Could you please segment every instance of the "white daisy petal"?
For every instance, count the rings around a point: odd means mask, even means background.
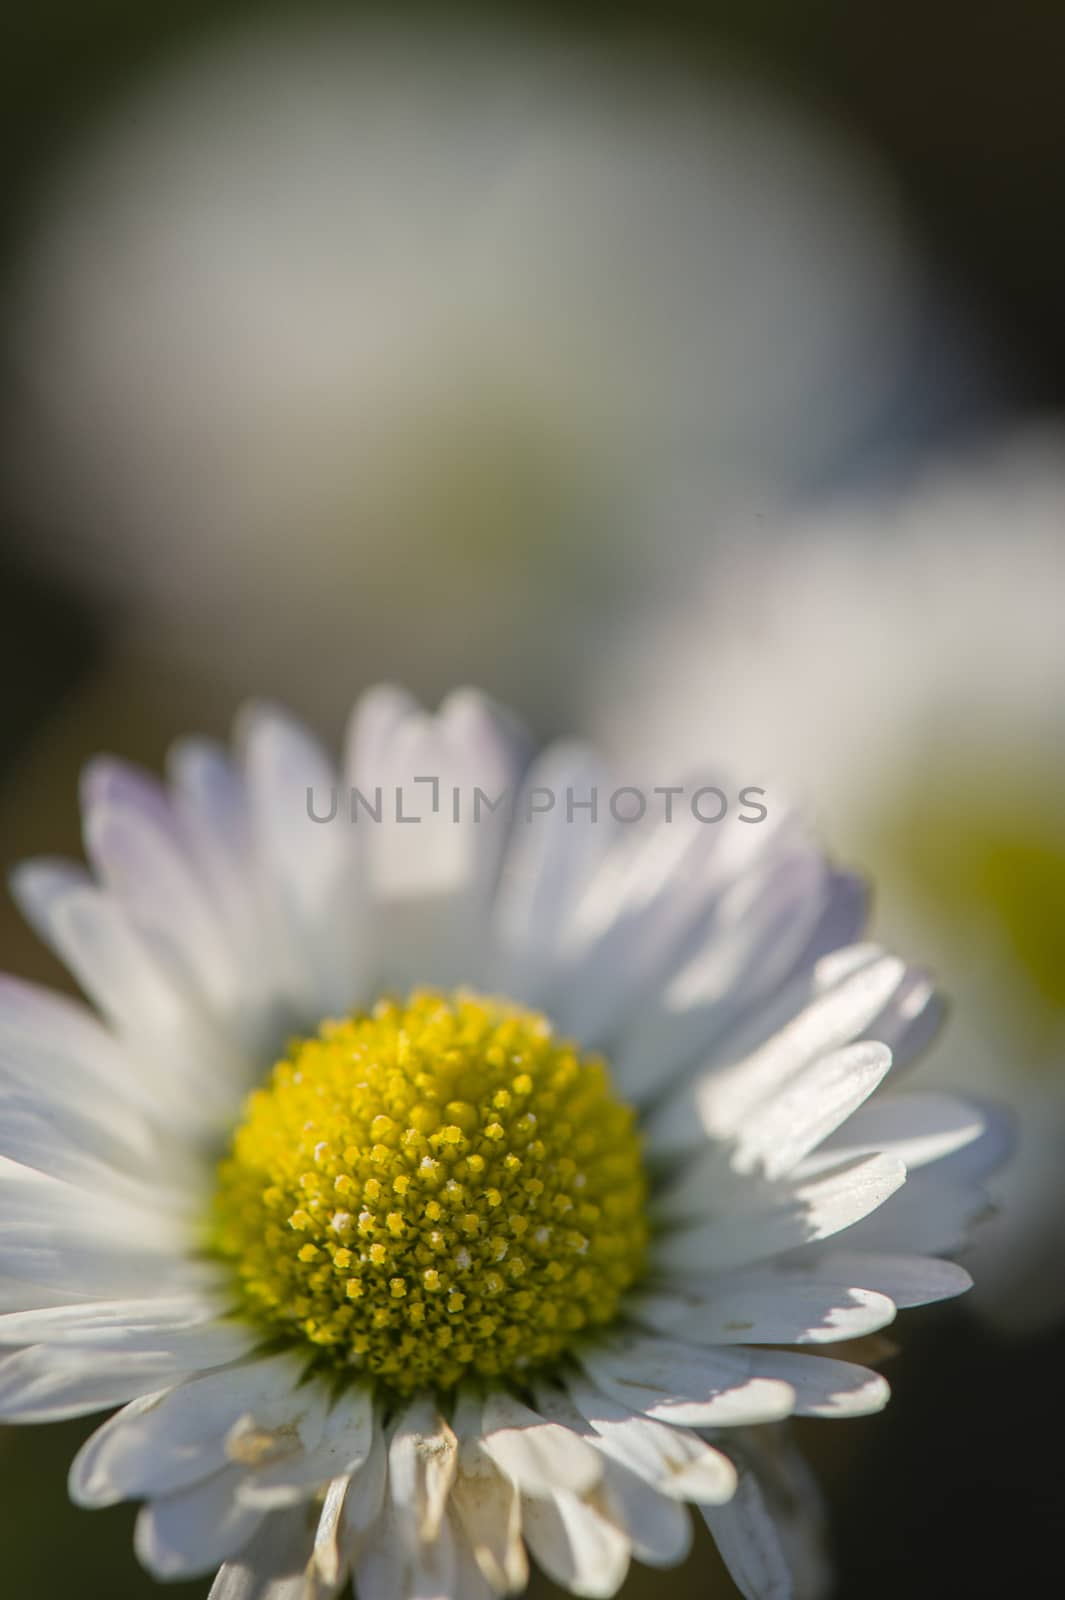
[[[611,826],[575,824],[568,815],[566,796],[584,797],[606,786],[606,773],[594,753],[579,746],[565,744],[550,748],[533,763],[522,785],[515,808],[515,820],[493,909],[493,930],[499,945],[493,961],[495,986],[524,1003],[553,1010],[559,993],[567,987],[567,968],[558,955],[571,912],[609,845]]]
[[[818,1258],[815,1271],[840,1282],[861,1281],[892,1300],[898,1309],[922,1305],[962,1294],[970,1288],[972,1280],[965,1269],[949,1261],[915,1255],[893,1255],[844,1249],[830,1249]]]
[[[127,1026],[136,1034],[155,1026],[161,1030],[184,1019],[184,1008],[115,899],[99,890],[82,872],[57,870],[53,863],[26,862],[17,871],[13,886],[24,912],[104,1012],[120,1026]]]
[[[206,740],[180,740],[167,755],[174,811],[203,881],[210,885],[215,913],[224,928],[241,977],[243,1013],[234,1021],[247,1048],[259,1055],[271,1052],[299,1018],[292,1013],[300,985],[298,956],[280,919],[254,855],[252,808],[244,779],[224,748]]]
[[[368,956],[365,937],[359,935],[361,895],[356,863],[357,836],[340,809],[331,822],[314,820],[331,814],[334,799],[340,805],[336,769],[321,747],[298,722],[273,708],[254,706],[243,711],[237,731],[243,753],[254,841],[280,924],[288,933],[288,958],[299,985],[299,997],[309,1018],[349,1012],[363,997]]]
[[[979,1111],[984,1126],[980,1137],[939,1158],[937,1170],[952,1181],[982,1182],[998,1173],[999,1169],[1014,1156],[1017,1145],[1017,1120],[1011,1106],[967,1093],[966,1104]]]
[[[656,1200],[656,1211],[664,1218],[680,1219],[704,1214],[712,1205],[725,1168],[743,1174],[759,1174],[770,1180],[786,1177],[796,1169],[806,1156],[852,1115],[881,1083],[891,1067],[891,1052],[882,1044],[865,1042],[834,1051],[803,1068],[767,1103],[756,1106],[741,1122],[727,1145],[715,1144],[687,1164]],[[860,1149],[841,1152],[836,1160],[873,1152],[881,1147],[875,1144],[870,1152]]]
[[[346,732],[343,771],[345,784],[354,787],[374,780],[372,775],[379,771],[392,741],[399,729],[412,715],[417,716],[421,711],[419,704],[407,691],[393,684],[378,684],[366,690],[358,699],[351,714]]]
[[[385,1498],[388,1476],[388,1445],[379,1417],[375,1412],[370,1449],[362,1465],[352,1473],[345,1499],[342,1517],[342,1540],[348,1554],[355,1542],[378,1519]]]
[[[8,1422],[42,1422],[89,1414],[124,1402],[178,1380],[199,1368],[196,1360],[151,1351],[117,1352],[33,1345],[0,1358],[0,1418]]]
[[[602,1481],[589,1502],[629,1537],[634,1556],[650,1565],[673,1566],[683,1559],[691,1544],[691,1522],[687,1512],[677,1501],[685,1497],[675,1494],[675,1477],[663,1493],[657,1486],[670,1477],[665,1452],[657,1443],[655,1434],[668,1435],[677,1430],[628,1413],[615,1422],[600,1419],[601,1433],[578,1410],[570,1394],[542,1382],[535,1385],[536,1402],[545,1416],[589,1440],[604,1456]],[[599,1411],[624,1413],[603,1397]],[[678,1442],[673,1455],[684,1457],[684,1445]],[[631,1466],[625,1455],[635,1460]]]
[[[450,1518],[454,1556],[453,1587],[448,1596],[442,1596],[440,1600],[451,1600],[451,1595],[462,1596],[462,1600],[493,1600],[498,1590],[486,1576],[477,1557],[477,1551],[466,1535],[465,1529],[452,1514]]]
[[[340,1544],[343,1510],[349,1483],[348,1477],[341,1476],[330,1480],[321,1504],[321,1510],[315,1532],[308,1587],[315,1591],[327,1586],[331,1591],[339,1586],[345,1576]]]
[[[263,1514],[242,1504],[235,1493],[244,1469],[230,1466],[193,1486],[148,1502],[139,1513],[133,1541],[139,1558],[153,1575],[163,1580],[204,1574],[241,1551],[262,1522]]]
[[[884,1408],[890,1396],[890,1386],[880,1374],[850,1362],[831,1359],[823,1356],[792,1351],[754,1350],[751,1354],[755,1370],[763,1375],[781,1380],[791,1385],[795,1392],[795,1414],[801,1416],[840,1417],[868,1415]]]
[[[250,812],[247,791],[242,777],[224,745],[211,740],[194,737],[176,740],[167,753],[167,767],[173,816],[205,882],[210,885],[218,911],[227,927],[244,931],[252,925],[254,905],[247,873]]]
[[[454,1524],[449,1516],[445,1516],[434,1538],[419,1546],[410,1570],[408,1582],[411,1600],[449,1600],[455,1590],[459,1542]],[[469,1576],[475,1587],[480,1579],[479,1570],[474,1566]]]
[[[69,1256],[82,1244],[108,1241],[139,1253],[160,1252],[172,1260],[190,1251],[195,1231],[187,1215],[174,1208],[166,1191],[154,1191],[146,1185],[129,1185],[99,1193],[9,1161],[0,1161],[0,1258],[6,1263],[27,1245],[54,1242],[60,1250],[69,1242]]]
[[[55,910],[69,895],[92,886],[92,879],[84,867],[77,863],[59,858],[40,857],[19,862],[10,875],[11,893],[24,918],[45,943],[52,944]]]
[[[797,1600],[795,1585],[782,1538],[754,1474],[748,1469],[741,1473],[736,1494],[727,1505],[700,1509],[732,1578],[745,1600]]]
[[[860,940],[868,922],[870,902],[870,889],[866,880],[857,874],[829,866],[826,872],[822,905],[820,915],[783,986],[788,988],[796,975],[807,973],[832,953],[852,946]]]
[[[101,754],[91,758],[82,769],[79,779],[79,796],[84,814],[98,807],[113,805],[130,810],[140,811],[170,833],[175,834],[174,820],[165,788],[156,776],[134,763],[112,755]]]
[[[883,948],[871,942],[854,942],[822,950],[819,944],[811,961],[800,960],[782,984],[769,992],[757,1006],[745,1010],[722,1036],[713,1043],[705,1062],[706,1073],[731,1067],[758,1053],[797,1021],[813,1003],[827,997],[863,970],[874,967],[884,956]]]
[[[137,1197],[142,1185],[154,1175],[151,1160],[155,1158],[154,1177],[160,1179],[159,1167],[167,1168],[159,1146],[144,1123],[132,1116],[108,1118],[103,1106],[87,1116],[77,1105],[45,1105],[31,1092],[0,1090],[0,1158],[103,1195]],[[157,1203],[162,1196],[162,1183],[155,1182]]]
[[[538,1412],[544,1419],[569,1431],[577,1437],[599,1446],[595,1431],[576,1405],[566,1388],[544,1379],[532,1380],[531,1388]]]
[[[243,1053],[275,1047],[277,999],[264,984],[284,987],[286,974],[270,947],[278,936],[254,879],[246,822],[240,847],[231,839],[215,840],[188,798],[177,793],[173,804],[162,798],[154,806],[109,795],[89,806],[84,821],[86,848],[101,884],[118,902],[164,964]],[[184,782],[188,780],[188,752],[173,764]],[[243,810],[250,809],[241,793]]]
[[[791,1079],[769,1105],[747,1117],[736,1131],[731,1163],[737,1170],[762,1172],[770,1180],[787,1175],[814,1148],[846,1121],[880,1084],[891,1066],[891,1054],[885,1045],[867,1042],[847,1046],[824,1056]]]
[[[493,1462],[525,1492],[535,1494],[548,1493],[555,1487],[582,1494],[594,1487],[601,1477],[602,1467],[597,1453],[568,1429],[546,1421],[502,1390],[489,1393],[484,1404],[482,1446]]]
[[[83,818],[86,851],[100,881],[120,901],[139,926],[151,931],[172,953],[175,963],[193,980],[209,1003],[223,1014],[234,1012],[239,975],[229,944],[174,829],[142,806],[108,802],[91,805]]]
[[[278,1396],[295,1396],[301,1373],[298,1365],[288,1356],[237,1364],[131,1403],[96,1430],[77,1453],[70,1471],[70,1494],[77,1504],[89,1506],[109,1505],[138,1494],[165,1494],[210,1476],[227,1464],[226,1441],[230,1429],[240,1417],[269,1403],[276,1404]],[[292,1410],[298,1414],[300,1401],[292,1399]]]
[[[619,1083],[639,1102],[645,1101],[678,1069],[701,1057],[783,982],[816,928],[825,888],[825,863],[809,844],[788,834],[772,841],[762,860],[737,876],[722,892],[703,948],[669,979],[659,1000],[646,1007],[618,1048],[615,1067]],[[649,1082],[645,1064],[656,1062],[655,1077]]]
[[[175,1097],[163,1079],[163,1065],[151,1058],[136,1059],[83,1005],[66,997],[8,977],[0,977],[0,1093],[10,1093],[43,1123],[67,1129],[81,1148],[124,1151],[115,1157],[119,1169],[151,1174],[162,1185],[194,1186],[202,1170],[200,1156],[159,1123],[170,1116]],[[40,1141],[43,1131],[37,1125],[34,1136]]]
[[[142,1292],[145,1282],[152,1282],[163,1296],[216,1279],[217,1270],[150,1247],[139,1249],[124,1240],[101,1239],[90,1227],[83,1231],[70,1227],[58,1241],[53,1230],[19,1226],[15,1238],[5,1238],[0,1228],[0,1271],[33,1286],[32,1305],[43,1308],[72,1295],[94,1298],[128,1297]]]
[[[733,1137],[759,1103],[768,1101],[804,1067],[856,1039],[899,986],[906,969],[895,957],[884,956],[866,963],[814,1001],[759,1049],[730,1065],[717,1067],[686,1086],[649,1117],[648,1134],[655,1153],[685,1154],[697,1150],[707,1136],[722,1139]]]
[[[306,1509],[300,1507],[286,1512],[277,1512],[268,1517],[236,1558],[222,1565],[211,1588],[208,1600],[308,1600],[306,1569],[311,1541]],[[320,1591],[313,1594],[313,1600],[320,1600]]]
[[[528,1567],[521,1535],[521,1506],[519,1492],[512,1479],[495,1464],[481,1445],[482,1405],[480,1397],[468,1392],[459,1396],[453,1425],[460,1442],[458,1469],[452,1490],[450,1503],[461,1525],[478,1569],[495,1592],[518,1592],[528,1582]]]
[[[477,1567],[492,1591],[504,1593],[518,1592],[525,1587],[528,1576],[527,1563],[521,1535],[521,1505],[519,1493],[511,1481],[494,1468],[490,1472],[468,1473],[460,1471],[452,1496],[452,1504],[463,1529]]]
[[[409,1595],[409,1553],[392,1496],[386,1493],[379,1516],[358,1541],[352,1553],[353,1577],[355,1581],[355,1592],[361,1600],[398,1600]]]
[[[42,918],[41,931],[81,984],[119,1031],[175,1068],[158,1087],[163,1115],[178,1111],[194,1124],[235,1112],[239,1094],[247,1079],[247,1066],[236,1047],[222,1038],[197,1008],[193,997],[161,961],[159,951],[150,947],[119,903],[103,891],[80,882],[54,884],[47,866],[47,909]],[[35,864],[20,869],[19,886],[21,895],[37,893]]]
[[[530,738],[521,720],[504,706],[479,690],[465,686],[451,692],[442,702],[438,715],[441,731],[469,765],[470,770],[514,784],[520,780],[528,766],[531,754]],[[498,848],[500,841],[494,840],[492,848]]]
[[[856,1222],[846,1239],[847,1247],[871,1252],[893,1254],[912,1250],[929,1255],[954,1253],[965,1245],[974,1225],[992,1210],[987,1194],[980,1184],[942,1177],[936,1165],[914,1172],[900,1191],[891,1195],[887,1205]]]
[[[821,911],[821,889],[826,869],[826,861],[797,815],[778,808],[762,830],[739,829],[723,834],[708,864],[711,882],[722,894],[713,919],[728,955],[727,965],[734,970],[738,981],[729,1002],[750,984],[755,991],[759,983],[748,964],[756,945],[782,953],[785,946],[802,947],[805,935],[793,921],[792,912],[797,910],[800,884],[808,890],[805,913],[798,921],[804,931],[814,924]],[[681,987],[688,998],[706,998],[700,982],[715,965],[703,966],[711,950],[701,940],[691,967],[681,974]],[[777,908],[777,927],[768,942],[764,936],[771,925],[765,914],[772,902]],[[767,978],[774,986],[788,969],[787,955]],[[716,984],[711,998],[716,1003],[724,993]],[[742,963],[735,960],[742,950]]]
[[[99,1348],[136,1348],[141,1338],[199,1329],[216,1322],[226,1305],[226,1296],[198,1291],[170,1297],[75,1303],[0,1315],[0,1344],[53,1344],[91,1346]]]
[[[594,1432],[596,1445],[605,1455],[622,1464],[664,1494],[684,1500],[718,1503],[728,1499],[735,1490],[736,1474],[730,1460],[696,1434],[683,1427],[653,1421],[602,1393],[578,1371],[565,1376],[568,1396]]]
[[[827,1237],[854,1225],[884,1204],[906,1181],[905,1165],[891,1157],[874,1155],[801,1182],[768,1186],[765,1196],[752,1198],[761,1208],[750,1213],[680,1229],[664,1235],[655,1245],[654,1263],[659,1270],[706,1273],[754,1263]]]
[[[323,1421],[321,1437],[315,1445],[256,1471],[241,1485],[239,1493],[248,1504],[267,1509],[295,1502],[306,1497],[330,1481],[356,1473],[369,1456],[374,1431],[373,1400],[368,1390],[360,1387],[350,1389],[339,1395]]]
[[[7,1275],[0,1275],[0,1304],[5,1314],[39,1309],[56,1305],[78,1303],[80,1296]]]
[[[986,1177],[1005,1159],[1012,1144],[1012,1119],[999,1108],[980,1103],[975,1109],[986,1124],[980,1135],[929,1165],[914,1170],[901,1193],[894,1195],[881,1213],[864,1218],[847,1237],[846,1248],[892,1255],[915,1253],[931,1255],[955,1253],[966,1245],[975,1226],[993,1210],[985,1184]]]
[[[686,943],[711,920],[717,883],[714,866],[726,852],[720,846],[721,835],[710,832],[687,813],[668,824],[623,826],[605,818],[587,826],[588,833],[601,829],[609,844],[568,907],[557,945],[557,960],[571,975],[554,1004],[561,1028],[586,1042],[605,1039],[622,1031],[629,1009],[640,1005],[643,992],[660,983],[678,961]]]
[[[892,1094],[858,1110],[842,1129],[832,1135],[817,1152],[817,1162],[856,1158],[875,1152],[889,1153],[905,1163],[909,1171],[936,1162],[981,1138],[987,1123],[980,1107],[952,1096],[927,1092]]]
[[[601,1494],[610,1511],[612,1521],[624,1530],[630,1540],[634,1557],[645,1564],[655,1567],[672,1567],[683,1561],[690,1549],[692,1540],[691,1517],[685,1505],[650,1488],[640,1476],[615,1459],[608,1459]]]
[[[250,1477],[264,1479],[264,1498],[271,1504],[288,1504],[305,1496],[289,1492],[275,1495],[270,1492],[279,1488],[273,1477],[275,1469],[281,1468],[277,1475],[288,1492],[288,1473],[317,1450],[322,1441],[329,1409],[329,1394],[325,1384],[301,1383],[295,1390],[283,1387],[252,1406],[235,1420],[225,1433],[224,1443],[227,1460],[249,1469]],[[249,1504],[255,1504],[255,1497],[246,1493],[248,1479],[242,1479],[236,1492]]]
[[[0,1076],[38,1098],[42,1105],[64,1105],[100,1119],[102,1103],[107,1105],[107,1121],[117,1135],[144,1125],[129,1115],[127,1103],[159,1113],[159,1100],[154,1095],[156,1075],[149,1060],[141,1072],[123,1051],[117,1040],[85,1006],[67,997],[5,975],[0,977]]]
[[[133,1494],[165,1493],[206,1478],[226,1464],[224,1444],[190,1407],[185,1432],[164,1427],[154,1412],[165,1402],[168,1392],[143,1396],[129,1402],[91,1435],[73,1459],[67,1483],[73,1502],[89,1509],[112,1505]]]
[[[450,1489],[457,1467],[458,1444],[454,1432],[440,1414],[432,1397],[422,1396],[409,1403],[397,1418],[389,1450],[389,1490],[397,1507],[403,1511],[404,1537],[420,1543],[431,1541],[440,1529]]]
[[[940,1156],[935,1163],[935,1172],[953,1182],[981,1184],[991,1177],[1014,1155],[1017,1145],[1017,1125],[1012,1107],[980,1097],[965,1096],[964,1101],[973,1113],[978,1114],[982,1123],[980,1135],[959,1146],[948,1154]]]
[[[795,1396],[790,1383],[759,1375],[751,1355],[745,1351],[705,1350],[652,1336],[616,1335],[582,1352],[582,1364],[596,1385],[608,1397],[655,1420],[697,1427],[727,1427],[776,1420],[792,1412]]]
[[[545,1497],[523,1497],[523,1523],[526,1542],[534,1557],[547,1576],[577,1596],[608,1597],[616,1593],[628,1570],[631,1546],[628,1537],[605,1515],[567,1489],[560,1488]]]
[[[827,1557],[827,1519],[821,1489],[796,1445],[787,1424],[745,1432],[738,1442],[737,1463],[744,1479],[753,1477],[765,1511],[772,1520],[783,1557],[789,1571],[796,1600],[822,1600],[831,1590],[831,1574]]]
[[[73,1294],[101,1300],[141,1295],[147,1282],[157,1294],[170,1295],[189,1285],[217,1282],[218,1265],[191,1258],[190,1248],[193,1236],[187,1220],[154,1203],[150,1192],[140,1197],[139,1207],[131,1204],[127,1195],[102,1196],[8,1163],[0,1163],[0,1273],[38,1284],[43,1289],[40,1303],[49,1304],[51,1287],[60,1289],[59,1301]]]
[[[885,1294],[833,1280],[828,1274],[769,1268],[727,1274],[705,1287],[677,1286],[666,1292],[637,1294],[630,1303],[630,1314],[644,1325],[685,1342],[710,1345],[824,1343],[863,1337],[888,1325],[896,1315],[895,1302]]]
[[[510,808],[520,772],[510,727],[487,699],[468,691],[449,696],[435,718],[416,710],[389,720],[361,742],[368,758],[353,771],[352,783],[372,806],[380,802],[380,820],[363,822],[367,888],[376,931],[381,984],[406,989],[415,983],[477,982],[488,968],[487,917],[510,825]]]
[[[931,1045],[943,1025],[946,1008],[929,975],[920,969],[911,969],[893,996],[867,1029],[867,1037],[883,1042],[891,1049],[896,1076]]]

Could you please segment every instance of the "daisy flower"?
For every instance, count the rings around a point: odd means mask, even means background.
[[[97,1008],[8,979],[0,999],[3,1087],[0,1252],[1,1417],[28,1424],[118,1407],[74,1459],[70,1493],[86,1507],[140,1499],[136,1552],[164,1580],[218,1570],[212,1600],[321,1600],[353,1580],[360,1600],[486,1599],[524,1586],[529,1556],[575,1595],[613,1595],[633,1558],[666,1567],[684,1558],[696,1506],[746,1597],[814,1594],[821,1582],[809,1486],[780,1429],[790,1415],[837,1418],[877,1411],[889,1395],[882,1376],[822,1348],[874,1333],[902,1307],[962,1292],[968,1275],[942,1258],[981,1201],[985,1118],[962,1100],[905,1092],[869,1098],[926,1043],[937,1016],[928,980],[860,938],[865,899],[855,879],[828,866],[789,815],[715,828],[678,804],[668,819],[620,822],[612,780],[585,748],[552,748],[531,763],[512,723],[473,693],[455,694],[431,717],[398,691],[378,689],[356,708],[340,773],[308,732],[275,710],[252,709],[240,724],[237,756],[199,740],[175,748],[166,785],[110,759],[90,765],[83,784],[88,870],[51,860],[24,864],[14,880],[22,907]]]
[[[930,337],[927,288],[888,186],[843,135],[724,67],[701,78],[677,63],[522,34],[308,23],[236,32],[139,87],[49,186],[23,260],[6,342],[20,383],[12,457],[35,547],[125,622],[135,646],[248,691],[294,694],[340,718],[346,687],[320,665],[341,654],[355,673],[383,670],[445,683],[474,651],[552,727],[569,695],[569,662],[598,630],[614,630],[666,572],[661,548],[688,551],[752,476],[790,489],[831,472],[889,421]],[[351,637],[350,594],[378,596]],[[568,648],[544,657],[543,614]],[[412,623],[400,644],[390,620],[399,597]],[[612,605],[601,606],[604,565],[610,572]]]
[[[709,730],[751,781],[796,798],[840,849],[870,865],[878,884],[878,931],[933,964],[956,1001],[956,1018],[935,1064],[939,1081],[1009,1102],[1017,1117],[1018,1153],[995,1185],[1003,1203],[973,1243],[979,1306],[1002,1325],[1027,1327],[1065,1314],[1065,1283],[1060,1272],[1061,1148],[1065,1133],[1065,787],[1062,751],[1065,639],[1058,614],[1065,581],[1065,439],[1058,428],[1040,425],[986,440],[979,449],[932,465],[879,497],[844,496],[801,517],[782,515],[752,539],[746,529],[718,542],[690,582],[688,600],[650,617],[642,637],[629,636],[623,699],[616,691],[617,660],[609,661],[589,717],[623,760],[658,769],[692,759],[694,730]]]

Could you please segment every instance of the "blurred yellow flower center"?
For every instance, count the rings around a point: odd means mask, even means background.
[[[1065,1009],[1065,836],[1059,776],[1019,757],[1002,758],[998,771],[989,768],[986,761],[951,748],[948,757],[932,753],[922,762],[919,780],[885,797],[883,810],[870,829],[869,848],[888,861],[892,875],[943,928],[955,948],[989,942],[1000,958],[991,1005],[1008,1006],[1004,1048],[1023,1037],[1022,1061],[1057,1063]]]
[[[503,1375],[552,1362],[584,1328],[608,1323],[643,1265],[647,1238],[646,1185],[633,1111],[614,1096],[605,1063],[557,1037],[544,1017],[500,1000],[422,991],[403,1002],[381,1001],[370,1014],[324,1023],[316,1037],[299,1042],[252,1096],[218,1175],[213,1232],[215,1248],[233,1266],[243,1308],[268,1333],[305,1343],[340,1368],[370,1375],[403,1394],[424,1386],[447,1390],[468,1373]]]

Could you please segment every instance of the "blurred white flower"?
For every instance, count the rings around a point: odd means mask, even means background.
[[[727,74],[709,86],[680,69],[501,35],[497,38],[313,28],[238,37],[127,103],[48,195],[12,319],[14,356],[24,384],[15,454],[31,533],[159,651],[246,684],[329,707],[363,666],[438,683],[469,662],[531,709],[559,716],[576,658],[653,588],[753,478],[789,490],[826,474],[876,430],[921,342],[920,286],[890,197],[845,140]]]
[[[1065,1285],[1060,1270],[1060,1211],[1065,1195],[1065,801],[1065,636],[1060,615],[1065,583],[1065,439],[1047,429],[1017,435],[972,459],[930,472],[903,494],[837,504],[802,523],[782,521],[776,538],[722,540],[686,610],[673,607],[629,647],[622,693],[609,671],[598,688],[600,728],[628,760],[674,772],[679,761],[722,757],[738,779],[805,802],[826,835],[879,881],[879,928],[930,962],[955,1004],[955,1020],[935,1063],[937,1078],[1007,1098],[1019,1114],[1019,1150],[1000,1184],[1001,1211],[976,1238],[978,1294],[1005,1324],[1047,1319],[1065,1311]]]

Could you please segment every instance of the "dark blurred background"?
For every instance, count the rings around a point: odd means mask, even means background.
[[[710,73],[725,53],[857,135],[895,183],[916,241],[946,290],[945,318],[958,317],[987,381],[944,407],[934,420],[937,445],[977,415],[982,424],[1065,408],[1065,9],[1060,0],[994,0],[979,6],[957,0],[734,0],[650,6],[507,7],[543,27],[679,58]],[[909,1317],[890,1367],[897,1401],[881,1419],[804,1430],[830,1493],[841,1596],[985,1596],[1058,1591],[1065,1474],[1056,1440],[1065,1408],[1065,1338],[1059,1327],[1007,1340],[958,1310]],[[6,856],[77,848],[74,789],[78,765],[102,740],[153,762],[181,726],[221,726],[225,711],[175,674],[131,683],[113,663],[113,619],[107,606],[39,560],[22,495],[0,483],[0,728]],[[135,84],[211,34],[288,9],[223,0],[147,5],[131,0],[15,0],[6,10],[0,54],[0,283],[13,283],[46,186]],[[125,1600],[155,1592],[131,1556],[127,1510],[89,1515],[66,1505],[64,1467],[88,1423],[0,1434],[0,1587],[15,1600]],[[730,1586],[703,1540],[682,1579],[638,1574],[625,1594],[727,1595]],[[56,968],[21,935],[6,907],[0,925],[2,965],[56,981]],[[0,372],[1,424],[18,424],[19,379]],[[454,19],[476,28],[483,14],[467,6]],[[355,10],[302,4],[299,15]],[[174,1595],[203,1595],[205,1583],[173,1588]],[[537,711],[545,732],[557,718],[550,707]]]

